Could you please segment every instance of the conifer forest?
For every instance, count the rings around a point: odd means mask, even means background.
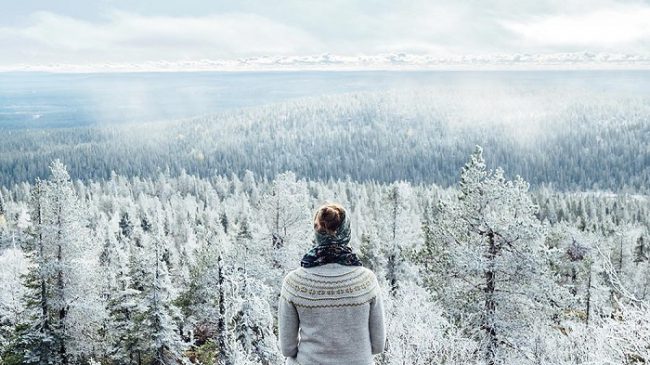
[[[285,361],[278,347],[278,299],[283,276],[298,266],[302,256],[313,244],[315,210],[325,202],[340,202],[351,216],[352,248],[379,279],[386,310],[387,350],[374,358],[378,365],[473,364],[490,365],[649,364],[650,356],[650,100],[647,96],[543,93],[485,95],[482,89],[470,94],[429,90],[420,92],[356,93],[306,98],[233,109],[210,115],[153,123],[0,129],[0,364],[82,365],[280,365]]]

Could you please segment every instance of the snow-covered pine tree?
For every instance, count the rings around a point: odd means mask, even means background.
[[[97,226],[99,237],[102,241],[102,245],[99,260],[99,266],[103,273],[102,280],[101,299],[106,302],[110,300],[112,294],[117,287],[116,278],[120,263],[119,262],[120,249],[118,240],[119,234],[119,230],[117,214],[109,219],[104,215],[99,218]]]
[[[51,166],[51,176],[46,184],[47,202],[44,218],[44,242],[46,251],[49,251],[48,260],[45,264],[45,271],[51,275],[53,294],[49,301],[55,314],[53,324],[58,349],[57,352],[63,365],[77,361],[90,355],[94,343],[83,338],[84,334],[94,332],[101,316],[97,287],[95,286],[96,264],[98,254],[96,242],[92,241],[90,232],[87,228],[87,218],[84,212],[86,208],[80,202],[66,168],[61,161],[55,160]]]
[[[379,234],[377,233],[377,229],[374,224],[372,224],[362,228],[363,230],[360,236],[359,249],[359,257],[365,266],[372,270],[378,277],[385,278],[386,276],[386,266],[387,262],[386,258],[383,254],[381,247],[383,241],[379,239]]]
[[[215,224],[216,218],[209,227],[200,227],[198,237],[199,246],[194,254],[196,258],[190,268],[188,286],[180,294],[176,301],[185,317],[185,326],[189,328],[191,335],[194,356],[206,359],[211,363],[222,365],[232,365],[232,352],[229,347],[226,299],[230,280],[229,275],[232,270],[227,270],[224,260],[224,249],[223,240],[225,235],[220,224]]]
[[[417,270],[412,263],[415,252],[419,249],[422,243],[421,227],[418,214],[413,201],[413,192],[410,184],[403,182],[397,182],[390,185],[382,199],[379,208],[379,218],[377,222],[377,230],[379,234],[380,250],[386,261],[384,272],[392,293],[397,289],[402,281],[414,281],[417,277]]]
[[[255,180],[255,176],[253,172],[249,170],[246,170],[243,177],[242,182],[242,187],[243,191],[248,195],[249,201],[251,205],[257,205],[259,201],[259,190],[257,184]]]
[[[274,323],[272,310],[267,298],[272,296],[271,288],[261,281],[250,279],[245,269],[240,269],[236,278],[232,294],[228,298],[228,307],[232,309],[230,332],[233,340],[230,349],[239,348],[242,352],[263,365],[269,365],[276,364],[281,357],[277,347],[277,338],[274,333],[273,328]]]
[[[6,224],[6,207],[4,197],[2,191],[0,191],[0,236]]]
[[[95,307],[97,297],[92,285],[93,277],[93,243],[88,240],[89,235],[85,227],[83,208],[79,203],[65,166],[57,159],[50,167],[52,175],[50,179],[44,182],[38,181],[34,187],[32,199],[32,216],[33,228],[29,245],[30,256],[34,262],[34,267],[26,278],[28,293],[26,297],[27,320],[21,327],[20,341],[23,345],[23,362],[34,364],[51,363],[67,365],[89,356],[93,343],[89,341],[82,341],[83,333],[92,332],[98,315],[99,308]]]
[[[160,236],[161,231],[156,231],[153,237],[146,236],[144,245],[147,265],[146,275],[147,279],[144,286],[143,295],[143,308],[141,330],[148,335],[151,340],[147,349],[147,354],[150,360],[149,365],[174,365],[187,361],[184,352],[186,347],[180,336],[178,323],[180,319],[180,313],[178,309],[173,303],[171,281],[165,260],[163,256],[164,246],[164,238]]]
[[[475,338],[481,342],[484,361],[489,365],[530,361],[531,346],[526,335],[530,327],[541,317],[547,318],[546,323],[552,323],[553,306],[557,303],[556,298],[562,291],[553,284],[545,264],[546,250],[542,242],[543,228],[535,215],[537,208],[532,202],[528,194],[528,185],[520,176],[511,181],[505,179],[503,171],[499,168],[494,171],[486,169],[481,149],[478,145],[461,172],[460,190],[456,198],[441,202],[437,229],[442,245],[448,245],[449,261],[449,287],[431,289],[443,290],[448,300],[446,307],[451,309],[454,318],[464,318],[473,324]]]
[[[46,195],[44,181],[37,179],[32,190],[30,200],[30,214],[33,225],[27,233],[31,236],[26,245],[28,258],[34,263],[24,278],[24,284],[26,291],[23,298],[25,309],[25,316],[21,322],[17,324],[14,337],[3,355],[3,362],[10,364],[48,364],[49,359],[55,359],[54,338],[51,321],[50,295],[51,296],[50,282],[45,268],[47,259],[44,238],[44,215]]]
[[[11,363],[8,359],[14,356],[13,342],[16,338],[16,327],[22,322],[25,315],[25,308],[24,303],[21,299],[26,295],[26,289],[22,279],[29,271],[32,264],[18,245],[15,238],[14,233],[12,233],[10,246],[4,249],[0,249],[0,364]]]
[[[104,294],[107,316],[104,335],[106,351],[105,355],[106,361],[116,365],[120,364],[133,365],[142,363],[146,353],[146,343],[148,335],[142,331],[141,322],[144,310],[142,294],[145,277],[143,267],[144,262],[143,231],[139,225],[135,226],[130,217],[129,209],[123,208],[124,210],[117,212],[110,222],[111,226],[106,228],[106,240],[101,257],[101,264],[108,278],[106,290],[111,291]]]
[[[650,256],[650,245],[647,241],[647,239],[643,233],[638,236],[634,250],[634,261],[638,266],[638,264],[649,260]]]
[[[134,365],[142,363],[146,347],[145,342],[148,334],[143,333],[141,323],[145,307],[142,300],[142,288],[135,286],[131,276],[140,272],[140,260],[132,256],[133,252],[141,252],[130,249],[130,240],[124,236],[120,235],[119,244],[119,249],[114,257],[114,267],[116,271],[114,275],[116,287],[107,302],[108,322],[106,327],[107,351],[106,356],[111,363],[117,365]]]
[[[184,352],[185,346],[179,333],[180,312],[174,304],[174,291],[169,274],[165,255],[167,251],[164,222],[157,210],[157,199],[150,200],[140,195],[140,225],[122,232],[129,234],[131,238],[120,234],[123,249],[128,255],[128,275],[125,267],[126,257],[121,257],[119,261],[120,271],[117,277],[120,291],[114,295],[116,300],[109,303],[112,330],[116,332],[110,356],[115,363],[162,365],[184,363],[186,359]],[[152,208],[152,214],[147,208]]]
[[[120,232],[119,230],[120,237],[123,239],[129,239],[131,238],[134,227],[134,225],[128,212],[129,211],[126,211],[121,214],[119,224]]]
[[[440,289],[450,286],[450,277],[448,274],[451,269],[452,264],[449,247],[443,239],[441,239],[437,220],[444,219],[440,215],[436,207],[435,208],[429,200],[425,203],[421,221],[423,237],[423,244],[415,260],[421,265],[421,269],[425,274],[423,275],[424,285],[429,288],[433,288],[432,294],[444,296],[444,290]]]
[[[602,268],[595,250],[598,243],[598,238],[594,233],[582,230],[578,227],[572,226],[565,221],[549,228],[545,237],[545,246],[549,248],[549,266],[555,277],[556,282],[567,290],[571,296],[563,317],[577,324],[589,325],[595,314],[601,313],[603,305],[609,306],[608,302],[609,290],[605,290],[603,281]],[[573,326],[568,323],[564,323],[557,327],[566,333],[567,327]]]
[[[375,272],[376,276],[384,279],[385,275],[386,259],[383,255],[381,248],[382,242],[379,237],[378,229],[375,221],[373,211],[368,205],[368,195],[364,185],[359,188],[359,200],[356,201],[355,209],[351,212],[352,216],[353,237],[357,236],[356,240],[352,239],[351,244],[358,244],[358,249],[353,246],[353,249],[357,249],[360,259],[364,265]]]
[[[229,281],[231,287],[226,302],[231,311],[229,316],[231,343],[228,347],[231,351],[239,350],[250,359],[264,365],[271,365],[277,363],[281,356],[278,352],[277,339],[273,330],[274,323],[272,306],[268,303],[275,297],[273,291],[263,280],[264,273],[270,268],[267,264],[258,243],[254,241],[249,226],[247,216],[239,218],[239,227],[235,244],[232,251],[226,258],[232,262],[233,272]]]
[[[226,274],[225,274],[223,258],[221,253],[217,256],[216,265],[216,275],[218,310],[218,314],[217,318],[215,336],[214,335],[215,342],[218,347],[217,365],[231,365],[232,362],[227,340],[228,336],[226,305]]]
[[[267,191],[262,198],[258,207],[261,222],[264,222],[264,230],[268,241],[273,250],[273,264],[276,269],[280,269],[278,274],[273,277],[274,282],[281,283],[280,277],[286,270],[295,266],[303,252],[309,248],[311,242],[309,233],[313,230],[310,218],[307,188],[305,182],[297,179],[293,172],[286,172],[276,177]]]

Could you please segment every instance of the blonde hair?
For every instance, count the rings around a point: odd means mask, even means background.
[[[321,234],[328,234],[333,235],[344,220],[346,213],[344,207],[337,203],[328,203],[321,206],[316,212],[314,218],[314,229]]]

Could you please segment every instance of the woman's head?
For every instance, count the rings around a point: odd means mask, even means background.
[[[334,235],[344,219],[346,213],[344,208],[339,203],[327,203],[329,204],[322,205],[316,212],[314,219],[314,229],[321,234],[325,234]]]

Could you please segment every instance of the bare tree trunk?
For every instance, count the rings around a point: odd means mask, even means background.
[[[619,272],[617,273],[622,273],[623,269],[623,239],[621,236],[621,238],[619,241],[619,259],[618,266]]]
[[[391,294],[395,295],[399,286],[397,278],[397,258],[394,249],[393,252],[389,255],[388,260],[388,277],[390,284],[390,290]],[[392,212],[391,241],[393,245],[396,245],[397,235],[397,224],[398,202],[398,194],[397,187],[395,187],[392,192],[391,197],[393,205]]]
[[[223,262],[221,254],[219,254],[217,262],[218,268],[218,281],[219,315],[217,323],[217,343],[219,347],[219,354],[218,365],[230,365],[226,340],[226,328],[225,319],[226,315],[225,310],[225,302],[224,287]]]
[[[571,285],[572,283],[570,290],[569,290],[573,296],[576,296],[577,294],[577,271],[575,267],[576,266],[572,266],[571,271]]]
[[[41,331],[49,332],[50,328],[50,324],[48,312],[49,312],[49,306],[47,294],[47,283],[42,271],[40,269],[38,273],[40,280],[40,300],[43,322]],[[39,256],[39,261],[44,261],[44,248],[42,228],[43,222],[41,201],[42,191],[40,182],[36,184],[36,193],[37,198],[36,205],[36,223],[39,228],[37,240]],[[44,353],[50,353],[50,348]],[[45,359],[41,359],[41,363],[43,363]],[[38,264],[42,266],[42,263]]]
[[[57,261],[59,265],[57,273],[57,282],[61,303],[61,307],[58,314],[59,324],[61,331],[59,354],[63,365],[68,365],[69,361],[66,345],[66,328],[65,324],[67,312],[67,304],[65,300],[64,290],[65,290],[63,266],[63,250],[62,243],[63,239],[62,224],[63,226],[62,217],[62,201],[61,203],[57,197],[57,228],[58,226],[57,235]]]
[[[589,268],[588,281],[587,285],[586,304],[586,316],[585,323],[588,327],[589,323],[590,316],[591,296],[591,291],[592,271],[592,266],[590,263]]]
[[[495,358],[498,345],[497,334],[495,323],[496,302],[494,297],[496,274],[493,268],[495,259],[498,252],[498,248],[494,240],[494,233],[490,232],[488,235],[488,254],[487,256],[489,269],[484,274],[486,286],[485,289],[485,316],[483,325],[487,338],[487,346],[485,354],[485,358],[488,365],[495,365]]]

